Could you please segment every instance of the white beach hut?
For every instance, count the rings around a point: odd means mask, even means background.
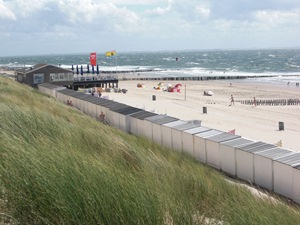
[[[223,133],[222,131],[212,129],[204,132],[198,133],[194,135],[194,150],[195,158],[200,161],[204,163],[207,163],[206,143],[206,138],[217,135]]]
[[[153,134],[152,127],[153,121],[158,120],[164,118],[168,117],[167,116],[167,115],[160,114],[158,115],[152,116],[145,118],[144,122],[144,126],[140,127],[143,131],[142,130],[143,136],[144,136],[151,140],[153,140]]]
[[[77,108],[81,110],[83,112],[87,114],[88,112],[88,106],[89,102],[88,102],[91,98],[92,96],[88,94],[80,94],[82,95],[78,95],[75,97],[73,105]]]
[[[179,120],[179,119],[165,115],[157,115],[151,117],[145,118],[144,123],[144,133],[146,137],[154,141],[159,144],[162,144],[162,125],[168,123]]]
[[[274,181],[274,192],[275,192],[291,199],[295,196],[295,201],[297,201],[299,193],[300,186],[298,177],[298,173],[295,172],[295,168],[299,168],[297,167],[300,166],[300,153],[296,153],[280,158],[276,159],[273,161]]]
[[[263,142],[256,142],[242,146],[236,148],[236,171],[237,177],[249,182],[254,183],[254,153],[256,152],[260,152],[274,148],[278,147],[277,146]]]
[[[90,116],[95,117],[99,116],[99,114],[97,114],[97,106],[99,105],[100,99],[101,98],[97,97],[92,96],[92,98],[88,100],[88,112],[87,112]]]
[[[162,141],[162,145],[171,148],[173,148],[172,141],[172,130],[173,128],[181,125],[188,124],[188,122],[186,121],[181,120],[177,120],[169,123],[166,123],[161,125]]]
[[[68,89],[64,89],[62,90],[58,90],[56,94],[57,97],[56,97],[58,101],[63,103],[66,104],[68,100],[69,100],[73,97],[77,95],[81,95],[81,93],[78,93],[72,90]],[[74,106],[74,103],[73,104]]]
[[[151,117],[157,115],[159,115],[152,112],[147,112],[149,111],[142,110],[142,111],[135,113],[131,115],[130,116],[130,122],[131,126],[130,129],[130,133],[140,136],[143,136],[144,134],[144,122],[145,118]]]
[[[131,106],[127,106],[127,107],[115,109],[112,111],[110,111],[116,115],[115,117],[119,122],[118,128],[128,133],[130,132],[130,125],[131,127],[130,120],[130,115],[134,114],[141,111],[143,109],[136,108]]]
[[[116,102],[114,102],[111,104],[106,105],[107,108],[106,113],[106,119],[109,123],[111,125],[115,127],[120,128],[120,115],[117,111],[117,110],[126,108],[130,107],[128,105]]]
[[[206,138],[206,148],[207,164],[219,169],[221,168],[220,163],[220,144],[223,142],[240,138],[240,136],[231,134],[226,132],[213,136],[209,137]]]
[[[273,190],[273,160],[275,160],[292,154],[295,153],[291,151],[286,149],[280,148],[277,147],[272,149],[260,152],[255,152],[254,155],[254,176],[255,180],[254,180],[256,184],[264,188],[266,188],[270,190]]]
[[[299,204],[300,204],[300,165],[293,167],[293,200]]]
[[[57,91],[66,89],[66,87],[59,86],[48,83],[40,83],[42,84],[38,84],[38,90],[42,93],[49,95],[56,98],[56,95]]]
[[[195,128],[200,127],[200,126],[191,122],[190,122],[176,126],[173,127],[171,131],[172,139],[172,148],[175,150],[182,151],[183,147],[183,133],[186,129],[187,130]]]
[[[192,156],[195,157],[194,148],[194,135],[200,133],[210,130],[212,129],[208,128],[199,126],[194,128],[185,130],[182,133],[182,146],[183,151]]]
[[[220,166],[221,170],[228,174],[232,176],[236,176],[236,148],[242,146],[252,143],[254,143],[255,142],[248,139],[246,139],[241,137],[241,138],[234,139],[229,141],[227,141],[220,143]]]

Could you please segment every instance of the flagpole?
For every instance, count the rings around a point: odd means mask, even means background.
[[[116,75],[117,73],[117,55],[115,55],[115,59],[116,67]]]

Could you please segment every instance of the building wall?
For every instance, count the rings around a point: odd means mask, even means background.
[[[50,83],[55,85],[64,86],[68,86],[73,84],[73,72],[59,67],[51,66],[53,65],[49,65],[45,67],[41,67],[40,69],[32,69],[32,72],[28,71],[27,72],[24,76],[23,83],[24,83],[33,87],[37,87],[38,84],[43,83]],[[17,77],[19,77],[21,73],[17,73]],[[58,79],[61,77],[62,79]],[[65,79],[62,78],[66,77]]]

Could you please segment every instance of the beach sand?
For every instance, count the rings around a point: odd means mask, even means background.
[[[154,89],[160,81],[130,81],[119,81],[119,88],[128,90],[127,94],[117,93],[103,93],[103,96],[108,96],[109,99],[160,114],[166,114],[185,121],[200,120],[203,126],[227,132],[234,129],[237,135],[253,140],[266,142],[272,144],[276,144],[281,140],[283,149],[284,148],[300,152],[300,105],[256,106],[243,104],[237,101],[246,100],[251,100],[255,97],[257,101],[269,99],[300,99],[300,88],[284,84],[280,85],[271,85],[239,80],[232,80],[192,81],[165,81],[165,87],[169,84],[175,85],[178,83],[182,84],[180,93],[167,92]],[[229,106],[231,94],[236,101],[234,106]],[[204,91],[212,91],[214,96],[203,96]],[[284,130],[279,130],[279,122],[283,122]],[[137,88],[138,83],[145,84],[144,88]],[[203,113],[203,107],[206,107],[208,113]],[[156,100],[153,100],[153,95],[155,95]]]

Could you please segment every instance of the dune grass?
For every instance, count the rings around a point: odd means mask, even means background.
[[[289,204],[275,196],[280,203],[255,197],[245,188],[228,183],[224,176],[211,168],[201,164],[188,156],[165,148],[145,139],[126,134],[116,129],[102,124],[71,107],[61,104],[54,99],[24,85],[19,84],[7,78],[0,77],[0,219],[0,223],[9,224],[41,225],[46,224],[65,225],[84,224],[88,225],[105,224],[111,225],[122,224],[168,224],[217,224],[219,220],[226,224],[300,224],[300,211],[297,206]]]

